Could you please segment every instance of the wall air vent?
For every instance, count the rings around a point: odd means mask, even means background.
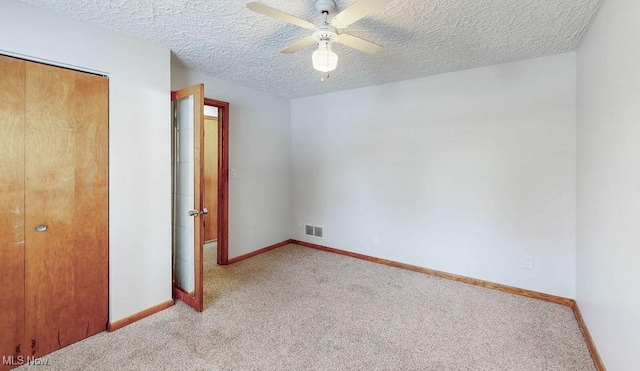
[[[305,224],[305,235],[307,236],[319,238],[323,238],[323,227]]]

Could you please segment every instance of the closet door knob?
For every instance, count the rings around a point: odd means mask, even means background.
[[[36,230],[39,232],[45,232],[48,228],[48,226],[43,224],[36,226]]]

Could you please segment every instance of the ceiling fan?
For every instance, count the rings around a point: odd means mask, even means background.
[[[324,22],[317,26],[312,23],[258,2],[251,2],[246,5],[248,9],[260,14],[313,31],[311,35],[290,45],[280,52],[287,54],[291,54],[317,43],[319,48],[312,55],[313,68],[326,74],[337,67],[338,56],[331,48],[332,43],[339,43],[369,54],[373,54],[382,50],[382,46],[355,36],[340,31],[386,5],[394,0],[359,0],[333,17],[330,23],[327,16],[336,9],[336,3],[332,0],[318,0],[314,7],[324,15]]]

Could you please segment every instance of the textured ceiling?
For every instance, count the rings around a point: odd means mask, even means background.
[[[244,5],[251,0],[22,0],[28,3],[170,48],[173,52],[172,63],[196,71],[287,97],[300,97],[426,76],[430,75],[575,50],[602,0],[391,0],[386,7],[350,26],[345,31],[385,46],[383,51],[374,55],[368,55],[341,45],[335,45],[334,50],[339,56],[338,67],[325,82],[320,82],[320,74],[311,67],[312,46],[293,55],[283,55],[279,51],[294,41],[309,35],[310,31],[276,21],[249,11]],[[263,3],[318,24],[323,17],[314,10],[314,0],[259,0]],[[338,11],[352,4],[355,0],[336,0]]]

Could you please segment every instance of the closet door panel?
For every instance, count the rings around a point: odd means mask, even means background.
[[[107,322],[108,268],[108,183],[108,82],[106,78],[55,67],[27,62],[26,73],[26,180],[25,184],[26,284],[26,333],[31,355],[43,355],[104,330]]]
[[[0,56],[0,221],[0,281],[1,285],[0,298],[0,356],[14,356],[27,354],[23,343],[24,323],[24,252],[24,134],[25,80],[25,62],[17,59]]]

